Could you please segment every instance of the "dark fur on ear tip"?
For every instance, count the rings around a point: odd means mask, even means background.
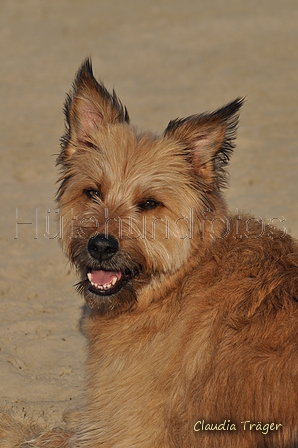
[[[215,115],[214,116],[222,118],[225,121],[234,115],[239,111],[243,104],[245,100],[245,97],[238,97],[238,98],[212,113],[211,116]]]
[[[84,74],[86,74],[90,76],[90,77],[94,77],[93,72],[92,64],[92,60],[91,57],[86,57],[84,61],[82,63],[77,73],[76,78],[77,79]]]
[[[237,99],[223,107],[214,112],[210,116],[210,118],[216,120],[220,119],[222,123],[226,123],[225,139],[221,148],[215,157],[221,159],[222,166],[227,164],[229,160],[235,146],[236,133],[237,131],[239,119],[239,112],[244,102],[245,98],[237,98]]]
[[[225,168],[228,163],[235,147],[235,142],[236,136],[239,120],[239,112],[246,98],[242,98],[238,98],[212,113],[210,118],[216,120],[220,119],[222,123],[226,123],[226,127],[225,136],[223,143],[220,149],[214,156],[213,160],[214,170],[217,174],[216,183],[218,188],[226,188],[228,185],[228,175],[224,168]]]

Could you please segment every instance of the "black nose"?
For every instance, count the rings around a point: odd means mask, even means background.
[[[92,257],[101,261],[103,260],[107,260],[113,257],[113,255],[117,252],[119,248],[118,241],[114,237],[110,236],[106,237],[103,233],[90,238],[88,244],[88,250]]]

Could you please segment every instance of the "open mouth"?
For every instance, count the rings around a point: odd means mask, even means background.
[[[124,284],[131,276],[130,272],[122,273],[119,271],[92,270],[86,274],[89,282],[89,291],[93,293],[98,295],[105,296],[111,295],[117,293],[121,289]]]

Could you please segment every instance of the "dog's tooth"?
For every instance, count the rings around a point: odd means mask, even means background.
[[[90,280],[91,285],[97,289],[102,290],[106,290],[110,289],[115,285],[117,281],[117,277],[115,275],[113,278],[111,282],[112,283],[107,283],[103,285],[99,285],[99,284],[93,282],[91,278],[91,273],[88,273],[87,275],[89,282]]]

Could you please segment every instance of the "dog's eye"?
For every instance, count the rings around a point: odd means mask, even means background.
[[[157,201],[152,199],[150,199],[138,204],[138,208],[141,210],[150,210],[154,209],[160,205],[160,202]]]
[[[84,192],[89,199],[91,199],[95,200],[99,198],[100,200],[101,196],[100,191],[95,189],[86,189],[88,190],[84,190]]]

